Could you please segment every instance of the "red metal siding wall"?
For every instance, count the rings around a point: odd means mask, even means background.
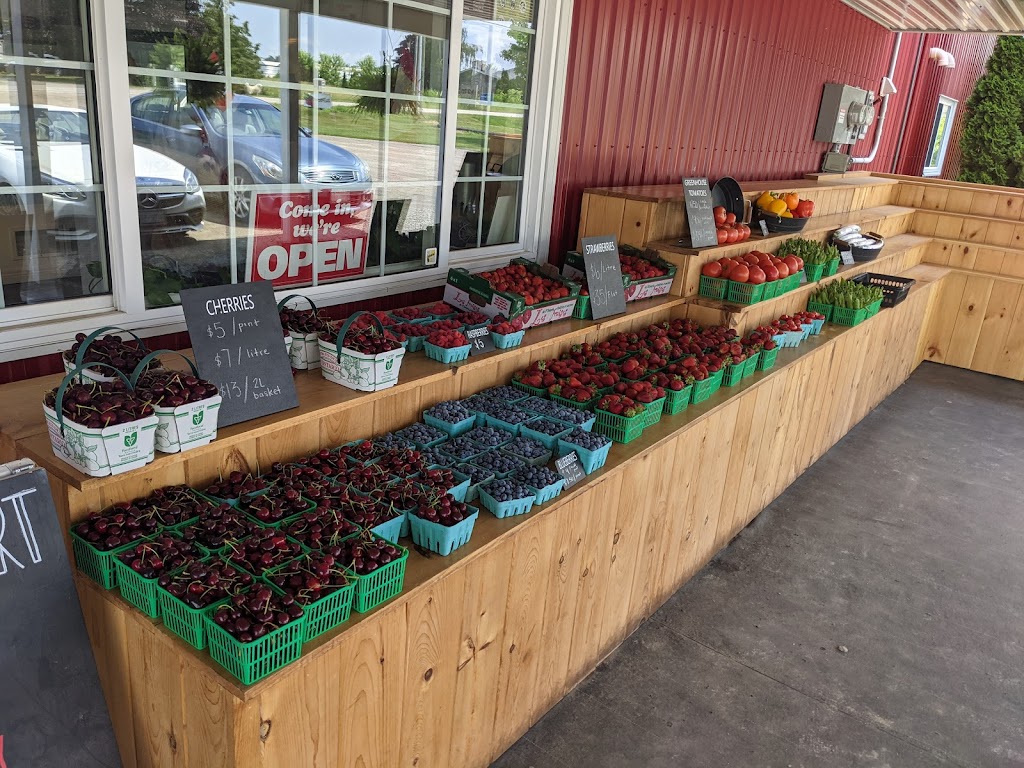
[[[895,35],[836,0],[775,0],[769,7],[749,0],[576,0],[552,234],[552,259],[574,246],[583,188],[672,182],[684,175],[731,176],[744,180],[795,178],[819,168],[826,145],[811,141],[825,82],[845,82],[875,91],[888,67]],[[900,92],[891,100],[889,122],[875,163],[861,168],[891,172],[900,123],[905,113],[910,82],[921,35],[906,34],[895,77]],[[972,44],[957,56],[957,80],[988,58],[985,45]],[[855,153],[867,154],[871,137],[856,146]]]
[[[897,173],[918,176],[923,170],[927,148],[940,95],[956,99],[959,103],[942,174],[944,178],[955,179],[959,171],[961,154],[960,144],[964,123],[966,103],[983,71],[998,38],[986,35],[970,35],[935,34],[926,36],[922,55],[924,59],[914,94],[903,147],[897,166]],[[928,50],[933,47],[942,48],[953,55],[956,61],[955,69],[941,68],[935,63],[927,60]]]

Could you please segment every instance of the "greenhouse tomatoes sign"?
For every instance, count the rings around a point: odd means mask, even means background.
[[[276,288],[325,283],[363,274],[365,268],[373,206],[372,193],[324,190],[313,192],[253,193],[254,213],[250,227],[246,272],[247,281],[266,280]]]

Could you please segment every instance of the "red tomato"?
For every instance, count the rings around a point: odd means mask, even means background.
[[[784,262],[779,263],[781,264],[776,265],[779,273],[779,279],[784,279],[789,277],[790,273],[788,267]]]
[[[766,277],[767,282],[773,282],[779,279],[779,273],[777,267],[776,267],[770,263],[762,267]]]
[[[743,264],[738,264],[729,272],[729,279],[738,283],[744,283],[748,282],[750,273],[749,271],[749,267]]]
[[[751,235],[751,230],[749,226],[744,224],[737,225],[743,234],[743,240],[749,239]]]
[[[748,282],[751,284],[758,285],[763,284],[766,280],[766,273],[759,267],[751,267],[749,270],[749,275]]]
[[[784,260],[789,270],[790,274],[795,274],[800,271],[800,267],[798,263],[797,258],[793,255],[787,255]]]
[[[720,226],[729,223],[726,210],[723,206],[718,206],[713,209],[713,212],[716,226]],[[732,220],[736,220],[734,216]]]
[[[802,258],[798,257],[793,257],[797,260],[799,270],[800,270],[804,269],[805,265],[804,261]]]
[[[739,241],[739,232],[734,228],[729,228],[727,231],[727,244],[733,244]]]
[[[722,265],[717,262],[711,262],[704,265],[701,271],[701,274],[712,278],[721,278],[723,270]]]
[[[725,219],[725,224],[735,224],[737,220],[736,214],[730,212],[726,214]]]
[[[728,231],[723,228],[718,228],[716,232],[717,236],[717,240],[719,245],[725,245],[728,241]]]

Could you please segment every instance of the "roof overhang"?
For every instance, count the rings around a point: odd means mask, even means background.
[[[1024,0],[842,0],[848,5],[890,30],[914,32],[952,32],[1008,34],[1024,34]]]

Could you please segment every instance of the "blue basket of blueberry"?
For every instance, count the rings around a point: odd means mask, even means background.
[[[545,466],[553,456],[553,449],[549,449],[542,441],[524,436],[520,436],[503,446],[501,450],[520,459],[531,466]]]
[[[504,430],[518,436],[521,425],[532,418],[532,414],[512,406],[508,406],[494,409],[489,413],[485,413],[485,425]]]
[[[469,439],[468,433],[459,437],[451,439],[437,447],[437,451],[442,454],[457,462],[467,462],[471,460],[485,452],[487,448]]]
[[[444,401],[423,412],[423,420],[427,424],[443,431],[452,437],[458,437],[473,428],[476,424],[476,414],[459,401]]]
[[[422,505],[409,515],[413,542],[418,546],[443,556],[448,556],[456,549],[469,542],[479,513],[478,509],[445,496],[430,505]]]
[[[527,399],[530,395],[510,385],[499,385],[483,390],[479,395],[492,399],[496,399],[509,404],[517,404]]]
[[[497,449],[493,449],[473,459],[471,463],[494,474],[497,479],[504,479],[514,472],[528,466],[523,460]]]
[[[477,427],[464,435],[464,437],[478,444],[484,448],[497,448],[504,445],[513,439],[516,435],[509,431],[501,428],[486,425]]]
[[[530,466],[515,472],[510,479],[528,486],[534,492],[536,504],[541,505],[557,497],[562,491],[564,484],[564,479],[557,473],[546,467],[536,467]]]
[[[558,410],[548,414],[550,418],[570,426],[571,427],[578,427],[586,431],[591,431],[596,422],[596,414],[591,411],[580,410],[564,406],[558,406]]]
[[[479,489],[482,485],[496,478],[493,473],[480,467],[468,463],[459,465],[456,470],[460,474],[469,477],[469,484],[466,491],[465,501],[470,502],[478,500],[479,496]]]
[[[416,423],[394,433],[399,437],[413,445],[420,451],[435,447],[448,440],[448,433],[437,427],[424,423]]]
[[[546,417],[540,416],[523,424],[520,431],[523,436],[539,441],[552,451],[557,447],[559,437],[572,431],[573,427]]]
[[[526,514],[531,510],[535,502],[535,493],[528,485],[507,479],[495,479],[481,486],[479,490],[480,501],[494,516],[502,519],[509,517]]]
[[[573,452],[577,453],[584,470],[589,475],[596,471],[605,465],[612,443],[611,439],[602,434],[576,429],[558,438],[558,455],[561,457]]]

